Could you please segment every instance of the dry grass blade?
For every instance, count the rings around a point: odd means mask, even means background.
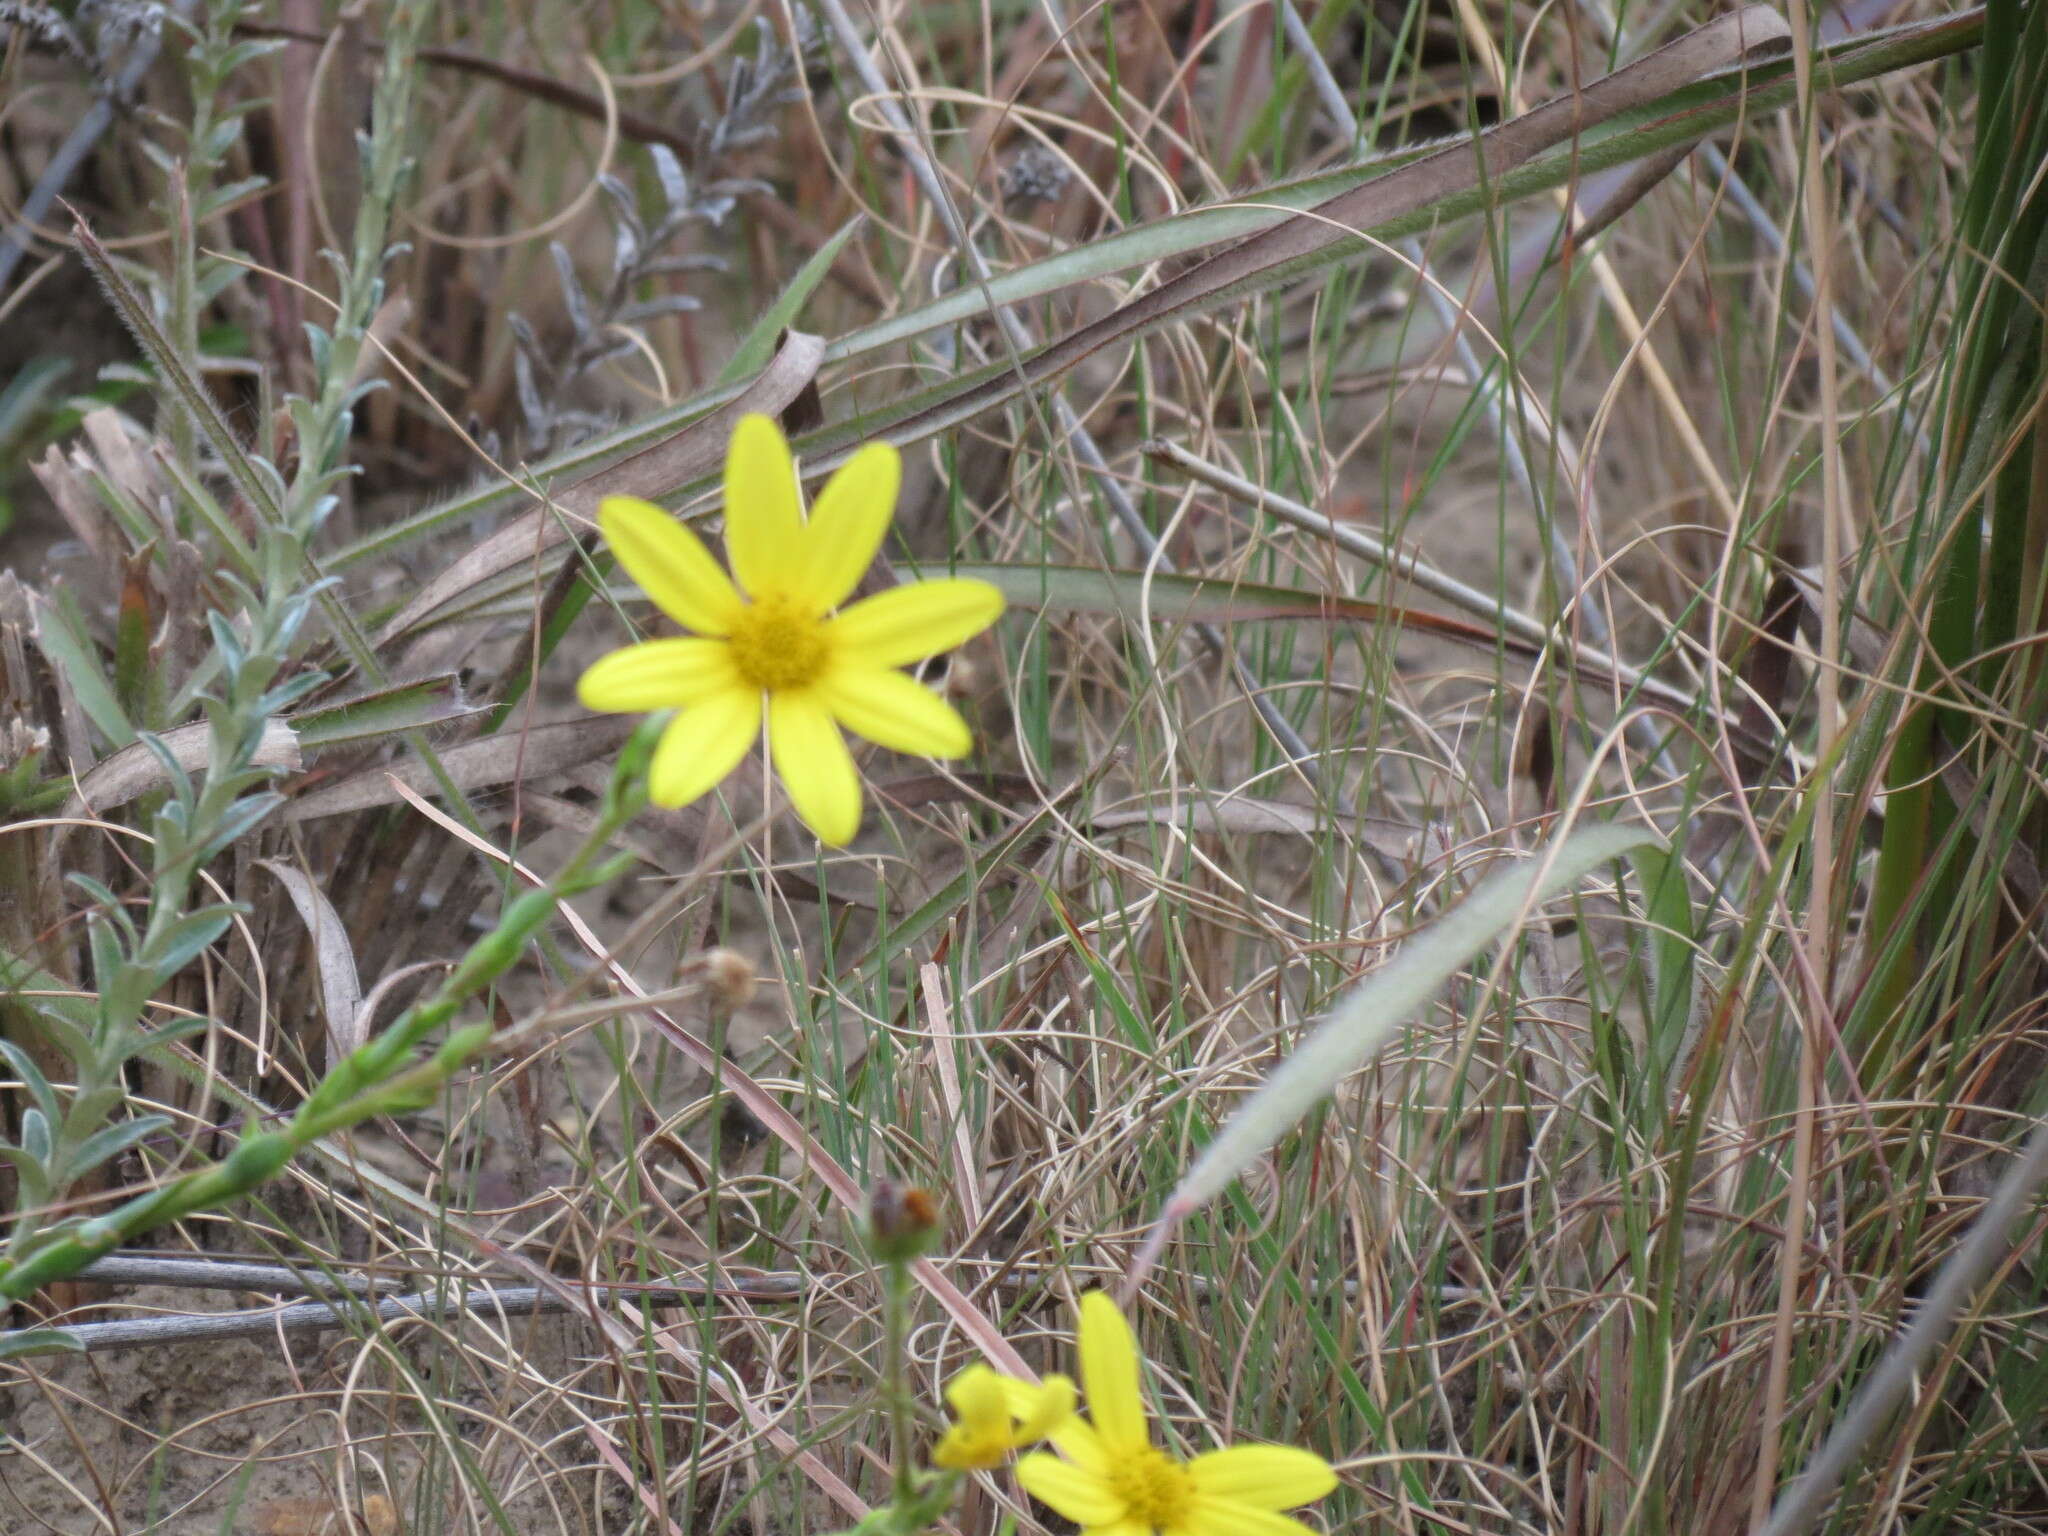
[[[1960,1242],[1946,1257],[1910,1327],[1894,1343],[1831,1430],[1825,1444],[1780,1498],[1758,1536],[1806,1536],[1874,1437],[1913,1390],[1925,1382],[1927,1369],[1988,1275],[2014,1248],[2009,1235],[2048,1174],[2048,1121],[2042,1121]],[[2038,1242],[2038,1227],[2024,1242]]]
[[[706,1041],[681,1026],[666,1011],[648,1005],[647,1017],[663,1038],[708,1079],[718,1081],[773,1134],[801,1158],[810,1175],[820,1180],[852,1218],[865,1212],[867,1195],[861,1184],[809,1132],[784,1105],[735,1063],[725,1059]],[[1007,1373],[1035,1380],[1036,1375],[1000,1330],[936,1265],[926,1258],[915,1266],[918,1280],[991,1363]],[[564,907],[563,916],[585,950],[621,989],[644,1005],[650,995],[574,910]],[[530,883],[539,884],[533,873],[394,782],[393,791],[449,833],[517,872]]]
[[[324,891],[300,869],[279,859],[260,859],[255,864],[275,877],[284,887],[309,936],[314,952],[327,1028],[328,1064],[330,1068],[362,1044],[368,1029],[357,965],[345,925]]]
[[[1467,142],[1461,141],[1318,204],[1305,212],[1239,242],[1014,365],[891,424],[889,435],[896,441],[921,439],[1001,404],[1023,389],[1057,378],[1107,346],[1244,295],[1339,242],[1350,242],[1407,216],[1486,187],[1595,126],[1661,100],[1675,90],[1711,74],[1783,55],[1790,31],[1779,13],[1758,4],[1717,19],[1573,94],[1552,100]]]
[[[839,1476],[734,1388],[722,1371],[712,1371],[708,1381],[719,1398],[742,1413],[762,1435],[804,1470],[807,1476],[855,1519],[864,1518],[869,1508]],[[728,1085],[820,1172],[831,1187],[857,1209],[863,1197],[859,1188],[824,1150],[816,1145],[776,1102],[731,1063],[716,1063]],[[1029,1369],[995,1327],[929,1262],[919,1265],[921,1279],[999,1366],[1018,1375],[1029,1375]],[[606,964],[613,976],[649,1006],[656,1023],[708,1069],[715,1064],[704,1046],[652,1008],[651,1001],[571,909],[563,913],[588,951]],[[533,881],[533,874],[446,817],[393,780],[394,792],[442,828]],[[529,1273],[550,1291],[561,1292],[561,1282],[517,1253],[503,1252],[500,1257]],[[624,1345],[637,1335],[621,1332],[616,1320],[593,1313],[594,1319]],[[600,1454],[612,1459],[611,1447],[601,1439],[592,1439]],[[675,1342],[659,1334],[662,1348],[677,1353]],[[570,1303],[573,1310],[584,1311],[588,1302],[580,1297]],[[615,1470],[627,1475],[622,1462]]]
[[[953,1161],[953,1181],[970,1227],[980,1226],[982,1215],[977,1164],[972,1151],[972,1136],[964,1106],[954,1048],[956,1033],[946,993],[945,980],[938,966],[928,962],[920,969],[919,980],[933,1042],[933,1057],[940,1085],[941,1103],[951,1127],[950,1150]]]
[[[355,1303],[324,1299],[258,1309],[72,1325],[66,1331],[83,1353],[148,1348],[170,1344],[316,1332],[348,1326],[372,1317],[384,1325],[463,1313],[514,1318],[569,1312],[586,1313],[592,1308],[626,1300],[644,1306],[685,1304],[712,1299],[776,1303],[802,1299],[804,1281],[798,1276],[757,1276],[729,1282],[648,1285],[607,1289],[577,1287],[561,1292],[535,1287],[490,1287],[453,1296],[437,1291],[364,1297]],[[53,1342],[23,1353],[58,1353],[60,1347]]]
[[[1224,204],[1191,210],[993,277],[987,289],[954,294],[845,336],[826,349],[826,361],[844,361],[870,354],[903,339],[983,313],[991,298],[1002,304],[1058,292],[1098,276],[1200,249],[1268,225],[1320,189],[1352,183],[1371,168],[1310,176],[1268,189],[1250,209]],[[1881,38],[1858,38],[1840,46],[1833,72],[1845,80],[1865,80],[1914,64],[1967,51],[1981,36],[1984,13],[1979,7],[1942,20],[1900,28]],[[370,534],[335,555],[330,563],[339,570],[392,553],[436,527],[493,510],[503,501],[527,494],[522,486],[501,484],[466,494]],[[707,391],[551,459],[548,468],[566,473],[659,439],[679,423],[734,399],[730,387]],[[931,435],[997,403],[1004,393],[999,380],[973,382],[974,399],[963,406],[957,391],[938,391],[938,404],[915,403],[861,425],[859,432],[880,430],[899,443]],[[804,448],[805,474],[824,474],[840,464],[859,437],[830,430]],[[1730,112],[1717,109],[1696,122],[1680,125],[1687,142],[1725,124]],[[1577,174],[1575,156],[1555,177],[1559,185]],[[1017,379],[1015,368],[1007,361],[989,373]]]
[[[206,437],[236,485],[265,518],[275,521],[281,517],[281,486],[266,462],[261,472],[204,383],[162,329],[150,301],[135,290],[76,210],[68,209],[74,220],[73,236],[78,249],[132,334]]]
[[[1847,1529],[2033,1530],[2044,1326],[2027,1223],[2039,1171],[2048,677],[2026,467],[2041,463],[2040,128],[2048,39],[2005,7],[1938,14],[1861,0],[1792,35],[1771,10],[1522,3],[920,7],[730,0],[614,12],[547,1],[508,31],[484,8],[395,1],[258,57],[231,4],[178,0],[190,23],[74,192],[94,235],[0,297],[1,463],[0,713],[0,1200],[13,1234],[167,1185],[295,1115],[327,1055],[371,1061],[405,1001],[484,965],[494,980],[447,1017],[446,1090],[333,1136],[30,1316],[0,1320],[0,1499],[40,1530],[402,1530],[446,1536],[794,1536],[913,1523],[878,1511],[929,1463],[957,1371],[1070,1369],[1075,1296],[1143,1274],[1129,1313],[1169,1449],[1293,1444],[1340,1465],[1341,1487],[1295,1517],[1318,1531],[1753,1532],[1762,1493]],[[715,790],[672,812],[609,793],[627,719],[584,712],[576,678],[649,612],[590,516],[616,490],[719,532],[724,428],[750,408],[779,415],[822,518],[825,479],[876,438],[905,450],[880,580],[964,576],[1000,587],[1008,611],[970,644],[904,665],[969,735],[951,763],[857,742],[861,836],[820,850],[795,817],[774,724]],[[258,823],[195,871],[175,852],[180,795],[273,716],[285,728]],[[10,152],[38,164],[117,70],[27,44],[0,56]],[[882,1181],[932,1192],[939,1217],[914,1283],[872,1265],[871,1197]],[[997,1467],[929,1528],[973,1536],[1050,1536],[1063,1523]],[[282,1304],[232,1255],[355,1284],[410,1313]],[[64,1182],[42,1125],[105,1102],[105,1180]],[[110,1018],[143,1050],[115,1075],[77,1070]],[[606,879],[570,900],[535,885],[569,850]],[[742,516],[725,552],[772,585]],[[131,939],[168,967],[132,987]]]
[[[1174,808],[1190,832],[1256,835],[1291,835],[1322,840],[1334,829],[1356,837],[1362,829],[1357,818],[1284,802],[1245,796],[1233,796],[1225,800],[1183,803]],[[1101,812],[1087,818],[1087,826],[1098,832],[1157,825],[1168,803],[1161,801],[1142,806]]]
[[[1136,620],[1140,616],[1191,623],[1282,620],[1393,626],[1442,637],[1491,651],[1503,645],[1515,654],[1533,658],[1541,647],[1462,620],[1338,594],[1312,592],[1232,579],[1191,576],[1159,571],[1130,571],[1074,566],[1037,566],[960,561],[951,566],[954,575],[986,581],[1002,590],[1007,602],[1017,609],[1091,613]]]

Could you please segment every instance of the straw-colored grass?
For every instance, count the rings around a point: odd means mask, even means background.
[[[975,726],[977,757],[948,769],[872,752],[863,840],[822,854],[752,759],[714,798],[630,824],[631,871],[566,908],[463,1018],[521,1030],[420,1110],[366,1119],[243,1200],[155,1232],[152,1254],[243,1258],[420,1287],[542,1286],[582,1308],[16,1358],[0,1367],[0,1531],[823,1532],[849,1526],[888,1490],[877,1288],[847,1198],[884,1174],[938,1191],[947,1226],[908,1346],[924,1404],[997,1333],[1036,1369],[1072,1369],[1072,1298],[1120,1282],[1187,1167],[1333,1002],[1496,869],[1589,822],[1647,823],[1672,850],[1671,879],[1618,862],[1539,905],[1169,1240],[1133,1302],[1155,1407],[1183,1449],[1270,1439],[1327,1455],[1344,1485],[1303,1517],[1329,1531],[1736,1534],[1771,1510],[1918,1314],[2042,1114],[2043,520],[2039,297],[2021,258],[2047,50],[2037,6],[1950,58],[1809,88],[1714,135],[1597,234],[1562,233],[1616,192],[1604,173],[1448,220],[1106,347],[1055,380],[908,443],[894,570],[1010,567],[1013,608],[995,631],[927,670]],[[573,587],[612,572],[575,504],[486,574],[483,540],[594,465],[591,443],[759,373],[727,362],[817,251],[860,218],[785,324],[828,340],[1125,228],[1507,119],[1713,19],[1704,6],[1608,17],[1602,7],[1301,5],[1319,61],[1288,44],[1287,6],[935,4],[846,7],[889,96],[876,95],[823,7],[540,3],[427,10],[385,271],[336,494],[302,576],[333,575],[287,662],[336,679],[311,703],[437,678],[374,729],[302,753],[283,809],[208,868],[247,913],[158,994],[149,1025],[187,1010],[209,1027],[128,1067],[124,1108],[170,1121],[65,1195],[91,1211],[227,1153],[248,1116],[291,1111],[351,1038],[339,963],[386,1026],[520,891],[559,867],[593,817],[620,736],[572,725],[578,668],[654,622],[636,592]],[[254,515],[200,424],[133,390],[84,427],[48,393],[7,448],[16,588],[0,591],[5,731],[51,733],[0,840],[0,946],[88,1002],[99,990],[74,871],[139,904],[162,781],[122,804],[69,796],[116,742],[96,701],[155,731],[189,724],[227,546],[188,490],[205,485],[245,537]],[[326,384],[299,322],[333,326],[337,250],[376,196],[351,139],[377,95],[380,14],[289,2],[246,17],[298,40],[197,94],[177,43],[67,193],[101,241],[198,305],[168,320],[251,453],[298,462],[280,400]],[[1902,1403],[1871,1426],[1831,1530],[2028,1532],[2048,1521],[2041,1206],[2031,1200]],[[1207,252],[1161,248],[1141,263],[825,364],[774,402],[818,465],[932,392],[1111,313]],[[133,355],[72,251],[41,243],[0,299],[0,356]],[[15,30],[0,192],[18,206],[92,85]],[[198,224],[192,281],[145,147],[259,98],[210,185],[267,178]],[[258,1307],[259,1294],[93,1286],[47,1290],[16,1325]],[[1064,1529],[997,1472],[955,1514],[961,1536]],[[443,572],[476,570],[468,591],[400,638],[384,628]],[[644,487],[715,529],[707,462]],[[0,1026],[66,1084],[30,997],[16,996]],[[1868,31],[1946,14],[1910,6],[1829,14]],[[1420,571],[1375,565],[1345,533],[1388,541]],[[121,573],[158,505],[176,526]],[[1090,601],[1067,566],[1128,573]]]

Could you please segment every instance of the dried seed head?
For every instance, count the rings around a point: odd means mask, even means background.
[[[719,947],[707,951],[703,957],[704,979],[720,1006],[728,1011],[737,1010],[752,998],[756,982],[755,969],[746,957],[731,949]]]
[[[1005,204],[1025,207],[1059,201],[1072,179],[1072,171],[1067,162],[1044,145],[1034,142],[1020,150],[1003,172],[1000,188]]]

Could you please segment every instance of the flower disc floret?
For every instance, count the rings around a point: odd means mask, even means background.
[[[1184,1526],[1196,1496],[1187,1468],[1162,1451],[1148,1445],[1113,1459],[1105,1471],[1111,1489],[1126,1505],[1129,1518],[1144,1526],[1169,1530]]]
[[[729,445],[725,477],[726,538],[733,576],[727,575],[693,531],[656,506],[633,498],[609,497],[600,504],[599,523],[616,558],[654,603],[690,634],[633,644],[600,659],[578,681],[579,699],[602,711],[678,710],[652,756],[648,790],[655,803],[674,808],[698,799],[741,763],[766,729],[770,759],[796,811],[826,845],[843,846],[859,831],[861,784],[842,731],[850,730],[892,750],[945,759],[969,753],[972,735],[954,707],[900,669],[957,646],[993,623],[1004,607],[1000,591],[984,581],[945,579],[899,585],[844,607],[881,545],[892,517],[901,477],[900,457],[887,443],[866,444],[832,475],[806,519],[794,463],[780,429],[765,415],[740,420]]]
[[[1083,1536],[1311,1536],[1311,1528],[1279,1512],[1320,1499],[1336,1488],[1336,1474],[1320,1456],[1292,1447],[1247,1445],[1209,1452],[1184,1463],[1152,1443],[1139,1386],[1141,1360],[1129,1325],[1109,1297],[1095,1291],[1081,1298],[1078,1346],[1089,1417],[1073,1416],[1049,1435],[1066,1459],[1039,1452],[1022,1457],[1017,1466],[1018,1480],[1039,1500],[1082,1527]]]
[[[728,642],[734,668],[744,683],[764,693],[811,687],[825,674],[831,653],[824,625],[795,602],[775,595],[749,605],[734,619]]]

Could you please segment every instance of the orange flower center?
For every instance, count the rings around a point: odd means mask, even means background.
[[[1128,1505],[1128,1519],[1144,1526],[1170,1531],[1182,1527],[1195,1499],[1191,1478],[1183,1466],[1162,1451],[1150,1446],[1118,1455],[1108,1471],[1108,1480],[1114,1493]]]
[[[805,687],[817,681],[824,672],[830,654],[822,624],[791,600],[780,596],[770,596],[744,607],[733,623],[728,643],[735,670],[748,685],[768,693]]]

